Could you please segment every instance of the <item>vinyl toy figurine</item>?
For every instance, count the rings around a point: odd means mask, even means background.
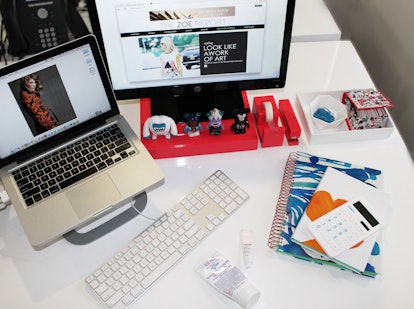
[[[222,123],[222,117],[224,113],[223,111],[217,109],[217,108],[213,108],[215,109],[211,110],[207,113],[207,117],[209,120],[209,122],[206,128],[210,131],[210,135],[214,135],[216,136],[220,135],[222,130],[224,130],[224,127]]]
[[[185,129],[184,127],[184,132],[186,132],[187,133],[189,137],[193,137],[198,136],[200,135],[200,131],[202,131],[202,127],[199,121],[199,119],[201,115],[201,113],[197,112],[199,113],[185,113],[184,116],[187,119]]]
[[[178,132],[177,127],[175,121],[171,118],[167,116],[163,115],[155,115],[148,118],[145,122],[143,128],[143,137],[146,139],[150,138],[152,133],[152,140],[156,140],[159,135],[164,135],[168,141],[172,136],[177,136]]]
[[[247,115],[250,111],[249,107],[244,109],[236,109],[233,111],[234,117],[234,121],[232,125],[231,126],[231,130],[236,134],[245,134],[247,129],[251,128],[247,119]]]

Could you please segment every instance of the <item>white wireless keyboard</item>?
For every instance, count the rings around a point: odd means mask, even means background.
[[[103,304],[108,308],[127,308],[140,298],[154,283],[181,259],[227,219],[237,209],[248,199],[249,195],[220,170],[214,173],[188,194],[176,205],[170,209],[148,228],[120,250],[104,264],[84,280]]]

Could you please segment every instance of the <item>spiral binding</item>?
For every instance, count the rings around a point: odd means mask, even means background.
[[[275,214],[273,219],[268,241],[268,246],[272,249],[278,248],[281,237],[283,227],[286,220],[287,205],[290,195],[290,191],[293,180],[294,171],[296,166],[297,161],[299,156],[297,152],[293,152],[289,154],[284,171],[279,196],[276,207]]]

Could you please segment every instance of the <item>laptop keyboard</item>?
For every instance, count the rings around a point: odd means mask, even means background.
[[[38,160],[20,168],[12,172],[14,178],[27,205],[30,206],[101,170],[102,170],[136,153],[118,126],[114,124],[60,149]]]
[[[145,291],[149,290],[153,284],[187,254],[220,226],[248,199],[249,195],[219,169],[201,183],[158,219],[146,230],[140,234],[117,252],[100,267],[85,279],[87,285],[107,308],[128,308],[143,295]]]

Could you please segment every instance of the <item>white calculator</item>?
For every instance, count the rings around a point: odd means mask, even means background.
[[[328,256],[333,258],[341,253],[357,244],[380,229],[384,226],[384,222],[375,211],[374,207],[367,201],[361,198],[351,200],[336,208],[312,222],[308,225],[308,229],[312,233],[316,240],[324,250]]]

